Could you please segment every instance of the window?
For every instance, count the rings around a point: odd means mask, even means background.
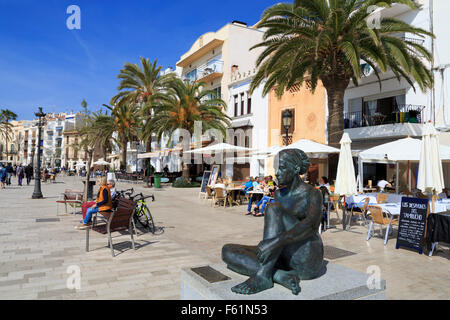
[[[234,116],[237,117],[238,115],[238,95],[235,95],[234,98]]]
[[[195,69],[191,71],[186,74],[186,79],[187,79],[191,82],[195,82],[197,79],[197,69]]]
[[[247,114],[251,114],[251,100],[252,102],[251,96],[248,91],[247,93]]]
[[[215,92],[215,97],[212,96],[212,95],[208,98],[213,99],[213,98],[216,99],[221,99],[221,88],[220,86],[211,90]]]
[[[241,93],[241,115],[244,115],[244,93]]]

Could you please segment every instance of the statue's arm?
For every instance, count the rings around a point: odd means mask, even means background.
[[[292,215],[287,215],[283,216],[287,231],[279,235],[279,239],[283,246],[298,242],[306,239],[314,235],[317,231],[316,226],[320,225],[320,222],[322,214],[322,195],[318,192],[313,192],[311,196],[311,200],[309,205],[307,214],[306,218],[300,221],[292,221]]]
[[[311,195],[311,199],[306,218],[300,221],[296,217],[289,213],[284,212],[281,217],[285,226],[286,231],[273,238],[261,241],[258,245],[257,255],[260,262],[264,263],[280,250],[281,250],[286,246],[292,243],[296,243],[309,238],[315,234],[318,230],[317,226],[319,225],[322,214],[322,195],[318,192],[313,192]],[[269,210],[281,210],[276,205],[269,208]]]

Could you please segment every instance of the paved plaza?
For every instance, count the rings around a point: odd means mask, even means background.
[[[180,299],[180,269],[187,267],[202,266],[219,263],[222,246],[227,243],[235,243],[255,245],[262,239],[263,219],[244,215],[245,207],[213,208],[198,197],[198,189],[174,189],[166,185],[161,190],[147,189],[141,184],[118,183],[117,190],[134,187],[136,191],[155,195],[156,202],[149,204],[157,226],[162,227],[164,232],[157,235],[140,232],[136,240],[137,250],[132,250],[129,234],[113,233],[117,257],[112,258],[105,236],[91,232],[90,252],[85,251],[85,231],[75,230],[81,219],[81,214],[56,217],[56,201],[65,189],[83,189],[80,177],[58,177],[57,183],[42,183],[42,189],[45,199],[32,201],[33,185],[20,187],[15,183],[7,189],[0,191],[0,299]],[[432,258],[405,249],[395,250],[396,232],[390,237],[388,244],[384,247],[383,240],[379,235],[366,242],[367,227],[357,225],[350,231],[342,231],[342,224],[322,234],[325,246],[349,251],[355,254],[328,259],[334,263],[364,272],[371,266],[378,266],[387,284],[386,295],[388,299],[450,299],[450,251],[448,246],[441,245],[439,251]],[[67,282],[74,267],[81,271],[81,289],[67,289]],[[60,221],[38,220],[56,218]]]

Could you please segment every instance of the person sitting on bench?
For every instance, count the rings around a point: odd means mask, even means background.
[[[99,188],[95,204],[88,209],[85,217],[82,224],[76,228],[80,230],[84,230],[90,227],[91,222],[91,218],[94,213],[110,212],[113,208],[112,200],[111,196],[110,189],[107,185],[107,177],[98,177],[97,181]]]

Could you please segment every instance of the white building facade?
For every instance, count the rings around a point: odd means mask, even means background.
[[[450,1],[444,0],[419,0],[423,7],[419,10],[412,10],[407,5],[395,4],[390,8],[383,8],[376,12],[383,17],[392,17],[406,22],[414,26],[434,33],[436,38],[427,37],[423,38],[409,34],[403,34],[398,36],[409,41],[421,44],[435,55],[432,64],[426,63],[435,75],[435,87],[424,92],[416,85],[415,89],[403,79],[399,82],[391,70],[381,76],[381,86],[374,72],[368,65],[364,65],[364,74],[358,86],[349,85],[344,98],[344,108],[345,130],[353,141],[352,149],[361,151],[388,142],[407,137],[420,138],[422,134],[423,123],[432,122],[439,130],[450,131],[450,110],[448,100],[450,68],[450,44],[448,40]],[[385,169],[374,164],[365,169],[365,180],[375,177],[378,178],[391,179],[395,171],[389,166]],[[450,145],[450,133],[441,133],[441,142]],[[447,177],[446,181],[450,182],[450,167],[444,166]],[[412,176],[416,176],[417,164],[413,164],[411,172]]]

